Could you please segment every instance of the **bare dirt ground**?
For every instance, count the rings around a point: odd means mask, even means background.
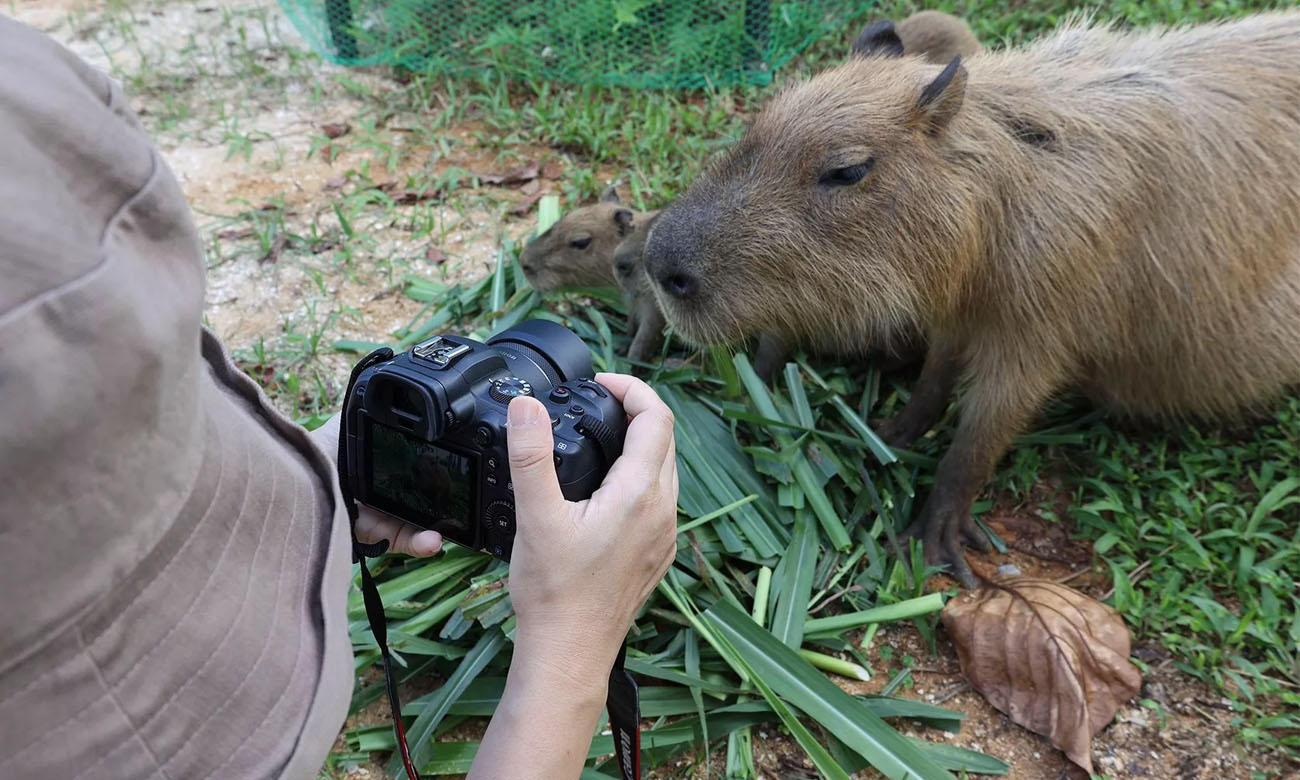
[[[427,189],[433,181],[468,184],[469,175],[504,171],[535,150],[521,145],[500,156],[480,145],[473,122],[449,126],[434,139],[422,136],[412,118],[386,112],[383,98],[404,88],[387,70],[346,70],[316,58],[273,0],[134,2],[130,0],[13,0],[7,12],[54,37],[82,57],[119,79],[190,201],[209,255],[206,321],[246,365],[264,363],[304,384],[334,385],[349,365],[349,357],[320,347],[341,338],[382,342],[421,313],[423,304],[399,293],[406,274],[443,282],[478,279],[492,269],[503,239],[517,240],[533,231],[535,208],[518,217],[511,212],[517,204],[558,187],[554,180],[540,179],[531,198],[513,188]],[[289,413],[314,411],[287,404]]]
[[[529,189],[460,186],[468,173],[498,171],[553,155],[560,172],[575,164],[544,148],[516,146],[503,157],[481,142],[482,128],[471,121],[449,122],[435,137],[419,131],[420,123],[384,111],[384,97],[405,87],[388,72],[347,70],[319,61],[271,0],[10,0],[5,11],[46,32],[121,81],[190,200],[208,252],[207,321],[244,363],[301,390],[302,404],[284,404],[290,413],[307,414],[334,397],[351,358],[320,347],[340,338],[381,341],[422,314],[425,305],[399,292],[407,274],[444,282],[478,279],[492,268],[502,240],[521,240],[535,225],[534,209],[514,210],[538,194],[562,189],[562,173],[542,177]],[[1141,692],[1093,742],[1097,769],[1110,777],[1199,780],[1300,776],[1295,765],[1241,745],[1230,703],[1177,669],[1159,649],[1136,645],[1135,654],[1151,667]],[[1011,763],[1011,780],[1044,780],[1080,776],[1048,742],[1012,724],[964,684],[951,647],[942,636],[933,655],[912,626],[893,625],[878,631],[868,653],[879,673],[871,683],[836,681],[854,693],[877,692],[905,663],[912,666],[911,684],[900,693],[956,709],[968,717],[957,735],[908,727],[913,734],[987,752]],[[992,526],[1015,547],[1019,538],[1046,538],[1047,545],[994,557],[1015,562],[1024,573],[1059,579],[1089,568],[1091,552],[1053,524],[1040,534],[1035,517],[1014,507],[997,507],[989,517]],[[770,727],[756,729],[756,762],[763,778],[815,778],[815,772],[789,738]],[[710,756],[690,755],[651,772],[656,779],[722,777],[724,750]],[[381,777],[381,763],[344,767],[346,778]],[[349,720],[349,727],[386,719],[380,706]],[[1107,583],[1075,579],[1073,585],[1101,597]],[[459,731],[461,739],[481,733],[481,722]],[[442,193],[428,198],[433,181]],[[435,95],[428,110],[441,110]]]

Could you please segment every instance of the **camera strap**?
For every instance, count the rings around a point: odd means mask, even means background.
[[[348,418],[345,412],[340,419],[337,460],[338,479],[344,504],[349,517],[353,562],[359,565],[362,596],[368,623],[381,653],[388,699],[394,723],[394,731],[404,768],[411,780],[422,780],[413,764],[405,734],[392,656],[387,643],[387,624],[380,594],[364,559],[385,554],[389,545],[387,540],[369,544],[358,541],[355,527],[359,512],[348,475]],[[616,759],[622,780],[641,780],[638,685],[625,668],[626,646],[625,642],[620,649],[610,673],[606,703]],[[353,367],[343,399],[345,411],[359,375],[372,365],[393,358],[392,350],[385,347],[374,351]]]
[[[621,647],[614,663],[609,680],[606,705],[612,734],[614,751],[622,780],[641,780],[640,758],[639,705],[639,694],[637,684],[625,667],[626,641]]]

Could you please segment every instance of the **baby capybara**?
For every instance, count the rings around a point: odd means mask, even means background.
[[[657,212],[647,212],[636,230],[619,244],[613,253],[612,266],[616,281],[625,299],[628,311],[629,329],[633,336],[627,357],[634,361],[644,362],[662,350],[665,321],[653,291],[651,282],[644,272],[642,257],[649,226],[653,224]]]
[[[1074,22],[1023,50],[979,54],[941,67],[897,54],[902,45],[888,23],[873,25],[857,40],[850,62],[783,91],[765,107],[744,137],[654,222],[644,256],[665,314],[680,335],[697,342],[731,342],[744,334],[776,330],[791,341],[849,351],[857,344],[889,343],[898,333],[919,327],[930,343],[919,383],[906,408],[881,431],[899,445],[916,438],[937,419],[958,382],[965,388],[956,434],[912,531],[922,536],[929,561],[948,564],[965,583],[972,581],[959,541],[980,542],[968,510],[1003,452],[1050,395],[1075,386],[1120,413],[1161,417],[1241,415],[1300,382],[1300,12],[1291,11],[1187,28],[1126,32]]]
[[[897,25],[896,34],[906,54],[922,56],[933,63],[946,64],[957,56],[967,58],[980,52],[982,48],[974,33],[964,20],[941,11],[925,10],[911,15]]]
[[[629,236],[643,218],[642,214],[622,205],[614,187],[610,186],[602,194],[597,203],[571,211],[540,235],[529,241],[520,254],[520,265],[530,286],[542,292],[568,287],[596,287],[614,285],[611,262],[614,250],[622,240]]]

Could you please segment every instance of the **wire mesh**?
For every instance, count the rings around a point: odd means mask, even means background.
[[[280,0],[280,5],[313,47],[328,59],[347,65],[387,65],[448,74],[491,68],[518,77],[535,76],[567,83],[595,83],[647,88],[691,88],[769,83],[774,72],[822,34],[836,29],[871,5],[868,0],[536,0]]]

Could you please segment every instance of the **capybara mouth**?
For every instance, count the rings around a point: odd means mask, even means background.
[[[745,331],[734,315],[714,296],[708,294],[708,290],[702,288],[690,300],[683,300],[666,293],[661,286],[655,284],[655,294],[662,312],[678,337],[698,347],[739,343],[743,339]]]

